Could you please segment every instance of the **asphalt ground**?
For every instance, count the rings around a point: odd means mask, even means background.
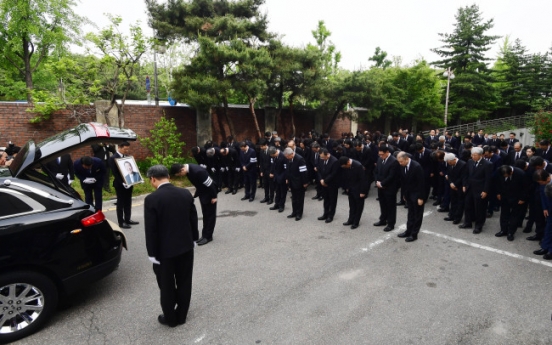
[[[157,315],[161,313],[158,287],[146,252],[143,224],[143,197],[134,198],[133,219],[141,223],[125,231],[129,246],[117,271],[66,300],[46,328],[16,344],[369,344],[551,344],[552,263],[532,254],[539,246],[526,240],[527,235],[518,231],[513,242],[493,236],[498,230],[498,213],[488,220],[481,234],[476,235],[442,220],[445,214],[436,212],[436,207],[428,205],[418,241],[407,243],[396,235],[405,227],[407,209],[399,206],[396,231],[386,233],[371,225],[378,220],[379,210],[375,189],[370,192],[359,228],[354,230],[341,225],[347,219],[348,203],[346,196],[340,195],[335,220],[329,224],[316,220],[322,213],[322,201],[310,200],[315,193],[311,186],[306,196],[304,218],[300,221],[285,218],[291,211],[291,201],[287,201],[285,213],[271,212],[265,204],[259,204],[264,190],[258,190],[255,202],[240,201],[243,192],[233,195],[219,194],[218,217],[213,243],[196,248],[192,300],[187,323],[173,329],[157,323]],[[116,220],[114,208],[108,201],[106,214],[109,219]]]

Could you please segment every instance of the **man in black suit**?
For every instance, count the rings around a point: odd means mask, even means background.
[[[240,175],[239,172],[241,168],[238,151],[232,146],[228,146],[228,147],[220,149],[221,160],[221,164],[227,171],[227,182],[228,188],[225,194],[231,194],[236,195],[239,183],[239,179]]]
[[[91,147],[93,151],[94,157],[101,159],[106,167],[108,166],[108,161],[111,155],[115,154],[116,150],[114,145],[100,143],[98,144],[92,144]],[[110,182],[110,169],[106,169],[106,175],[104,178],[104,183],[103,187],[105,191],[110,191],[109,180]]]
[[[267,205],[273,204],[274,196],[274,179],[270,177],[270,173],[272,166],[273,158],[269,155],[268,150],[269,148],[268,143],[265,139],[261,139],[260,143],[259,166],[260,172],[260,176],[263,181],[264,191],[264,198],[259,203],[267,203]]]
[[[85,156],[74,161],[74,169],[75,175],[79,178],[85,197],[85,202],[90,205],[94,205],[96,211],[102,211],[102,201],[103,203],[102,194],[103,180],[105,176],[105,172],[106,168],[101,160],[94,157]],[[91,195],[94,194],[94,197]]]
[[[420,143],[415,143],[416,151],[412,156],[413,160],[420,164],[424,172],[424,185],[426,189],[426,194],[429,195],[432,183],[435,178],[435,173],[436,163],[432,157],[432,150],[426,148]],[[404,200],[400,200],[400,204],[404,204]]]
[[[155,165],[148,169],[147,175],[156,191],[147,196],[144,201],[144,212],[146,243],[147,252],[155,273],[161,296],[161,306],[163,314],[158,316],[158,320],[161,324],[174,327],[185,323],[189,308],[191,297],[194,254],[194,243],[198,238],[198,218],[192,195],[188,190],[174,186],[169,181],[169,172],[164,165]]]
[[[205,245],[213,240],[213,235],[216,223],[217,205],[217,200],[218,188],[216,184],[205,169],[195,164],[180,164],[176,163],[171,166],[171,174],[178,176],[187,176],[189,180],[196,188],[194,198],[199,197],[203,218],[203,223],[202,236],[197,242],[198,245]]]
[[[550,143],[550,141],[546,139],[539,141],[539,149],[536,154],[549,162],[552,161],[552,151]]]
[[[500,225],[500,231],[494,235],[497,237],[507,236],[507,241],[513,241],[519,220],[523,204],[527,202],[529,186],[523,170],[508,165],[504,165],[499,168],[499,172],[496,179],[497,183],[497,198],[501,204]]]
[[[465,186],[463,186],[463,190],[466,195],[465,208],[465,218],[464,223],[458,228],[467,229],[472,228],[472,222],[475,222],[473,233],[477,234],[481,232],[486,219],[486,212],[488,204],[488,196],[491,189],[491,185],[493,164],[483,158],[483,149],[478,147],[474,147],[471,152],[471,158],[467,164],[468,175]]]
[[[240,159],[241,171],[243,171],[244,183],[245,195],[240,200],[249,200],[249,202],[254,202],[257,186],[256,179],[257,181],[257,157],[256,153],[254,149],[250,147],[248,143],[244,141],[240,143]]]
[[[379,221],[373,224],[376,226],[385,226],[384,231],[389,231],[393,230],[396,222],[396,198],[399,180],[399,164],[393,156],[391,155],[387,146],[379,146],[378,151],[379,158],[377,163],[375,177],[378,194],[380,209],[380,214]]]
[[[116,159],[121,158],[128,157],[130,150],[130,145],[128,142],[124,142],[119,145],[116,153],[109,158],[108,164],[114,177],[113,186],[115,188],[117,199],[117,205],[116,210],[118,222],[121,228],[129,229],[133,225],[139,224],[139,222],[131,220],[131,209],[133,186],[126,183],[123,175],[118,168]]]
[[[401,187],[404,192],[404,199],[407,203],[408,209],[407,226],[406,231],[397,236],[401,238],[405,238],[406,243],[416,241],[422,224],[425,202],[428,196],[424,185],[425,181],[423,169],[420,164],[410,158],[409,154],[405,152],[400,152],[397,156],[397,160],[401,166],[400,173],[402,186]]]
[[[523,152],[521,143],[517,142],[513,145],[513,149],[509,152],[509,158],[505,164],[514,165],[517,160],[519,159],[528,160],[525,152]]]
[[[431,144],[436,141],[438,141],[438,138],[435,133],[435,130],[431,130],[429,136],[425,138],[424,142],[424,146],[427,148],[430,148]]]
[[[286,174],[286,170],[288,162],[286,158],[280,150],[276,147],[270,147],[268,153],[271,157],[273,159],[273,163],[271,168],[270,177],[274,179],[275,189],[275,198],[274,205],[268,209],[272,210],[278,210],[280,213],[284,211],[286,198],[287,194]]]
[[[288,161],[286,171],[286,183],[291,191],[292,197],[292,213],[286,217],[291,218],[295,218],[297,222],[302,219],[303,213],[305,192],[308,185],[308,173],[306,163],[303,157],[295,153],[291,147],[287,147],[283,153]]]
[[[486,143],[486,141],[484,136],[484,132],[481,128],[478,132],[478,134],[473,137],[472,142],[474,145],[475,146],[483,147]]]
[[[467,175],[466,165],[467,163],[459,159],[453,153],[445,153],[444,159],[447,164],[447,168],[446,183],[448,183],[450,187],[450,194],[451,204],[448,216],[443,220],[448,221],[452,221],[455,225],[460,223],[464,213],[465,195],[463,191],[463,187],[466,183]]]
[[[311,200],[323,200],[322,192],[322,188],[318,174],[318,166],[320,162],[320,146],[318,142],[313,142],[310,146],[311,153],[310,160],[310,164],[313,170],[313,174],[308,180],[315,180],[316,190],[316,195]]]
[[[321,192],[324,202],[324,212],[322,216],[317,219],[319,220],[325,220],[326,224],[332,222],[335,215],[338,197],[339,183],[339,164],[337,159],[329,153],[328,149],[324,148],[319,150],[320,156],[320,160],[317,169],[317,174],[321,187]]]
[[[348,220],[343,225],[348,226],[350,225],[352,230],[358,228],[359,224],[364,208],[365,200],[368,193],[369,186],[368,181],[365,177],[364,168],[361,163],[342,155],[339,160],[339,164],[344,171],[343,177],[347,182],[347,186],[346,190],[349,201],[349,213]]]
[[[47,169],[59,180],[65,185],[68,186],[74,181],[75,177],[74,167],[73,162],[69,154],[64,154],[47,163],[46,164]]]
[[[520,140],[516,139],[516,134],[513,132],[512,131],[509,135],[509,139],[506,140],[509,146],[512,147],[517,142]]]

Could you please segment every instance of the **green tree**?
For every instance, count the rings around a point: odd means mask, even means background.
[[[379,47],[376,47],[375,51],[373,56],[369,58],[369,61],[374,61],[376,64],[372,67],[385,69],[392,65],[392,61],[391,61],[387,59],[386,58],[388,54]]]
[[[431,50],[441,56],[442,60],[436,61],[431,64],[444,69],[451,68],[457,78],[450,84],[449,110],[452,118],[464,121],[476,120],[487,116],[490,111],[495,107],[496,99],[491,76],[486,64],[489,59],[484,56],[491,46],[499,37],[486,34],[493,26],[493,19],[484,21],[477,5],[459,8],[455,18],[454,30],[451,34],[443,33],[439,34],[444,45]]]
[[[85,20],[74,13],[72,8],[76,5],[70,0],[0,0],[0,16],[2,23],[0,27],[0,51],[8,66],[16,70],[24,82],[27,90],[27,101],[32,104],[33,74],[37,69],[50,55],[55,48],[61,49],[69,43],[74,42],[79,33],[79,28]]]
[[[140,137],[139,140],[142,145],[152,152],[153,156],[145,158],[150,165],[161,164],[170,167],[170,165],[179,161],[182,157],[183,149],[186,144],[185,142],[180,141],[181,134],[178,130],[174,118],[168,119],[164,116],[153,126],[155,127],[149,131],[152,136],[144,138]]]
[[[139,66],[140,59],[145,52],[147,47],[147,40],[144,36],[138,23],[130,26],[130,38],[120,32],[119,28],[122,22],[120,17],[107,14],[110,24],[107,28],[102,29],[98,34],[90,33],[86,34],[86,39],[92,43],[102,56],[96,67],[104,77],[95,81],[91,89],[96,95],[107,94],[110,104],[107,108],[101,110],[105,113],[106,122],[108,119],[108,115],[110,111],[114,106],[118,108],[119,112],[119,126],[123,128],[125,123],[124,112],[124,107],[127,96],[132,87],[133,83],[137,82],[136,71]],[[116,100],[118,92],[123,92],[120,106]]]

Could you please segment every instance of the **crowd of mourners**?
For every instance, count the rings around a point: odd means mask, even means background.
[[[323,201],[323,213],[318,219],[330,224],[334,219],[339,191],[349,196],[349,216],[343,225],[358,228],[369,190],[376,187],[380,210],[379,220],[373,226],[382,226],[384,231],[394,230],[397,206],[408,208],[407,231],[398,235],[408,242],[417,240],[423,216],[424,205],[430,202],[443,214],[444,221],[450,222],[462,229],[473,229],[474,235],[482,232],[486,219],[500,211],[500,225],[495,235],[513,241],[518,228],[530,235],[526,239],[540,244],[541,248],[533,252],[547,260],[552,260],[552,222],[547,224],[548,213],[552,211],[552,186],[550,182],[552,152],[549,141],[543,139],[535,146],[522,146],[514,132],[508,136],[486,133],[482,130],[464,134],[447,132],[440,134],[438,130],[431,130],[427,136],[410,134],[408,130],[401,129],[388,135],[377,132],[342,133],[341,138],[330,138],[328,134],[319,135],[313,131],[289,140],[282,139],[277,132],[268,132],[255,144],[247,139],[237,143],[231,136],[219,144],[209,141],[202,147],[192,147],[192,153],[198,164],[206,170],[215,188],[228,194],[237,194],[240,189],[245,189],[241,200],[252,202],[256,200],[258,187],[263,189],[260,202],[268,204],[270,210],[285,211],[288,192],[291,192],[291,212],[287,217],[302,220],[305,191],[313,184],[317,194],[311,199]]]

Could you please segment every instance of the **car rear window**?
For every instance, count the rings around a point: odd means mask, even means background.
[[[18,214],[23,213],[29,212],[33,210],[31,206],[24,202],[19,198],[13,195],[5,193],[1,193],[0,202],[0,217],[10,216]]]

